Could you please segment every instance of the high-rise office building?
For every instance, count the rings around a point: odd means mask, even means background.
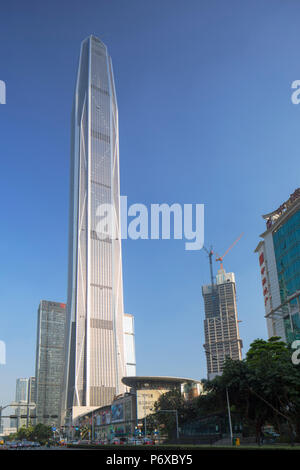
[[[135,347],[135,336],[134,323],[134,319],[133,315],[128,314],[124,314],[124,347],[125,363],[126,371],[125,376],[136,376],[136,368]]]
[[[205,341],[204,347],[206,355],[208,380],[211,380],[222,373],[224,361],[228,357],[234,360],[242,360],[242,342],[239,336],[239,331],[237,315],[235,278],[234,273],[226,273],[224,269],[220,269],[216,277],[216,283],[202,286],[202,294],[204,299],[205,317],[204,323]]]
[[[33,425],[36,424],[36,420],[35,416],[36,414],[36,378],[34,377],[29,377],[28,382],[28,415],[30,419],[30,423]]]
[[[61,401],[64,367],[64,352],[65,336],[66,314],[66,304],[42,300],[40,303],[38,311],[37,334],[36,359],[36,384],[35,388],[36,410],[36,422],[54,426],[60,425]]]
[[[30,423],[34,424],[35,420],[35,377],[31,377],[27,378],[20,378],[16,380],[16,387],[15,402],[18,403],[18,406],[14,406],[14,417],[10,418],[10,427],[18,429],[23,426],[26,426]]]
[[[16,391],[15,400],[20,403],[22,402],[27,403],[28,397],[28,389],[29,379],[27,378],[18,378],[16,381]]]
[[[259,258],[259,263],[267,324],[268,337],[278,336],[284,341],[290,344],[295,340],[300,339],[300,303],[299,299],[300,291],[300,187],[289,197],[290,198],[274,211],[262,216],[266,223],[266,230],[259,236],[262,238],[255,250]]]
[[[36,403],[36,378],[34,377],[29,377],[28,386],[28,403],[32,403],[32,404]]]
[[[28,408],[27,410],[28,398],[28,394],[29,378],[17,378],[16,383],[15,402],[18,403],[18,406],[14,406],[14,418],[10,418],[10,427],[18,429],[23,426],[27,426],[27,416]]]
[[[124,352],[122,259],[121,253],[120,205],[119,149],[118,132],[118,112],[111,60],[106,47],[96,36],[91,36],[82,42],[73,108],[72,123],[70,210],[68,298],[67,307],[68,312],[66,354],[64,412],[73,418],[90,408],[97,407],[111,403],[115,395],[125,392],[125,387],[120,380],[126,375],[126,366]],[[112,225],[115,230],[115,237],[110,236],[98,226],[102,216],[99,210],[104,203],[112,208]]]

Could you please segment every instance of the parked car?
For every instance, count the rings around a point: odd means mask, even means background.
[[[148,438],[144,438],[143,440],[143,444],[146,445],[154,445],[154,443],[153,439]]]
[[[120,439],[118,438],[114,438],[111,440],[111,444],[114,445],[120,445]]]
[[[81,440],[77,442],[79,443],[77,444],[83,444],[88,445],[86,444],[91,444],[91,441],[89,440]]]
[[[42,446],[41,445],[39,442],[32,442],[32,447],[38,448]]]
[[[263,434],[262,441],[267,444],[270,443],[270,444],[275,443],[277,442],[279,437],[281,435],[273,431],[265,431]]]
[[[33,443],[29,441],[25,440],[23,440],[22,443],[22,447],[27,448],[28,448],[32,447]]]
[[[143,441],[142,440],[138,438],[132,437],[127,440],[127,444],[130,445],[142,445],[143,443]]]
[[[10,442],[9,443],[9,449],[17,449],[18,447],[18,442],[16,441],[12,441]]]

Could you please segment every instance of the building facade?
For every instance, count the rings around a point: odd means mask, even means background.
[[[35,404],[36,402],[36,378],[34,377],[29,377],[28,382],[28,403],[31,404]]]
[[[206,356],[208,380],[211,380],[222,373],[224,361],[228,357],[234,360],[242,360],[242,340],[240,340],[237,314],[236,295],[236,286],[234,273],[226,273],[224,269],[220,269],[216,277],[216,284],[202,286],[202,293],[204,301],[205,315],[204,325],[205,341],[204,347]]]
[[[75,420],[73,430],[77,428],[80,432],[81,439],[105,440],[109,441],[116,437],[128,437],[134,435],[137,422],[136,417],[136,394],[126,393],[115,397],[111,404],[106,406],[101,407],[80,416]]]
[[[64,353],[66,318],[66,304],[42,300],[40,303],[38,311],[37,334],[36,361],[36,381],[35,388],[36,410],[36,422],[54,426],[60,425],[61,402],[65,356]]]
[[[130,392],[136,396],[136,411],[137,421],[142,420],[147,416],[155,412],[154,405],[163,394],[172,391],[179,391],[187,401],[200,395],[203,391],[203,387],[201,381],[186,378],[170,377],[162,377],[158,376],[154,377],[146,376],[135,376],[133,377],[124,377],[122,382],[130,388]]]
[[[36,378],[34,377],[29,377],[28,382],[28,413],[29,419],[31,424],[34,425],[36,424],[36,417],[35,419],[36,413]]]
[[[28,402],[29,378],[18,378],[16,381],[16,386],[15,401],[18,405],[13,407],[14,409],[14,415],[10,419],[10,427],[13,428],[19,429],[19,428],[27,425],[27,411],[28,413],[27,406]]]
[[[289,199],[273,212],[263,215],[266,225],[266,230],[260,235],[262,239],[257,246],[255,251],[258,255],[265,309],[265,314],[267,322],[268,336],[279,336],[283,340],[290,344],[295,340],[300,338],[300,310],[299,305],[300,283],[300,187],[291,195]]]
[[[128,314],[124,314],[124,347],[125,365],[126,369],[125,372],[125,376],[136,376],[136,369],[135,346],[135,338],[134,319],[133,315]]]
[[[73,419],[84,411],[111,403],[115,396],[125,392],[125,388],[121,381],[126,372],[126,361],[124,351],[124,318],[120,218],[120,198],[118,112],[111,60],[106,47],[96,36],[91,36],[82,42],[72,115],[70,211],[68,296],[67,309],[68,313],[67,326],[66,360],[63,411],[68,419]],[[103,207],[111,211],[110,230],[100,224]]]
[[[98,408],[78,416],[74,423],[73,432],[77,429],[80,433],[81,439],[99,439],[111,441],[115,436],[119,438],[124,437],[128,438],[140,435],[140,426],[144,425],[143,433],[146,431],[147,417],[155,412],[154,405],[161,395],[170,391],[177,391],[181,392],[185,400],[190,400],[200,395],[203,391],[203,387],[200,381],[190,379],[173,377],[144,377],[128,376],[123,378],[123,383],[130,391],[116,397],[110,405]]]
[[[15,400],[20,403],[23,402],[23,403],[27,403],[28,397],[28,391],[29,379],[27,378],[18,378],[16,381],[16,389]]]

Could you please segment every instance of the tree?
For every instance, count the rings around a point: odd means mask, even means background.
[[[205,385],[209,396],[207,401],[213,397],[219,405],[225,409],[225,395],[227,387],[230,398],[230,403],[249,421],[255,423],[257,443],[261,443],[262,429],[266,423],[270,423],[279,429],[284,422],[290,430],[291,441],[293,441],[294,430],[299,426],[300,410],[300,368],[291,362],[291,351],[288,346],[277,337],[273,337],[266,341],[258,339],[252,343],[244,361],[235,361],[228,358],[224,364],[222,376],[217,377]],[[203,407],[204,401],[201,397],[200,402]]]
[[[35,426],[30,425],[27,427],[23,426],[15,433],[9,435],[8,440],[22,440],[37,441],[43,443],[47,442],[53,436],[53,432],[51,427],[40,423]]]
[[[41,423],[38,423],[34,428],[33,433],[34,439],[40,442],[46,442],[53,436],[53,432],[51,427]]]
[[[176,417],[175,413],[167,412],[163,410],[177,411],[178,420],[179,426],[189,420],[194,419],[197,415],[195,400],[186,401],[179,390],[172,390],[163,394],[162,394],[154,405],[155,415],[149,416],[148,420],[152,427],[162,426],[170,438],[176,435]]]

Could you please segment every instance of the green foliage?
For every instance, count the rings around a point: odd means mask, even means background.
[[[19,429],[17,433],[11,434],[8,438],[9,441],[16,440],[21,440],[36,441],[41,443],[45,443],[52,438],[53,434],[51,426],[48,426],[40,423],[35,426],[29,425],[28,429],[24,426]]]
[[[35,440],[39,441],[40,442],[45,442],[50,439],[53,435],[52,429],[51,426],[48,426],[41,423],[38,423],[34,428],[34,434]]]
[[[227,358],[223,368],[223,374],[212,381],[204,381],[204,394],[186,403],[179,391],[172,391],[162,395],[155,405],[155,414],[148,417],[149,427],[153,421],[153,426],[163,426],[170,437],[175,435],[175,413],[165,413],[161,410],[178,410],[179,425],[199,417],[215,413],[227,413],[227,391],[229,398],[231,411],[239,414],[243,419],[244,427],[254,428],[256,430],[257,442],[260,443],[263,426],[270,424],[289,437],[290,441],[294,440],[296,433],[300,441],[300,366],[291,362],[292,350],[276,336],[266,341],[257,338],[251,345],[245,359],[241,361]]]
[[[231,407],[235,408],[245,419],[255,424],[257,437],[259,443],[262,428],[266,423],[272,424],[278,429],[284,424],[288,426],[291,436],[297,428],[300,416],[300,367],[292,364],[291,357],[292,353],[288,346],[276,336],[266,341],[257,338],[251,345],[245,360],[241,361],[226,360],[221,376],[206,384],[206,389],[211,397],[225,409],[226,405],[226,387],[229,394]],[[200,401],[203,407],[204,400],[201,396]]]
[[[176,416],[175,409],[177,412],[179,426],[185,422],[195,418],[197,415],[195,400],[188,402],[184,399],[180,391],[174,390],[161,395],[157,402],[154,404],[155,414],[147,416],[147,427],[149,430],[160,429],[161,434],[168,435],[169,438],[176,436]]]

